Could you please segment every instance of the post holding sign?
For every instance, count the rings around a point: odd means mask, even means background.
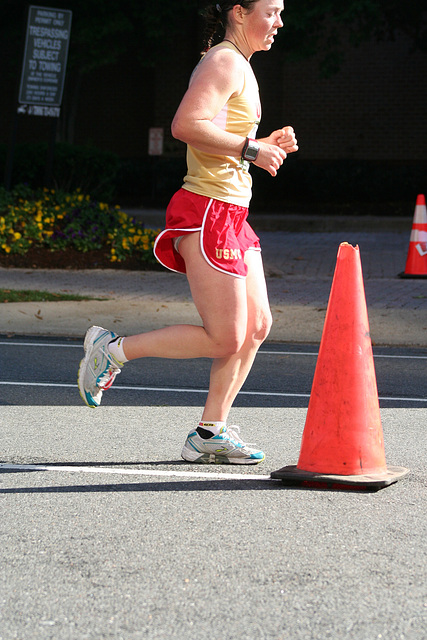
[[[25,49],[18,100],[18,113],[43,116],[59,117],[64,85],[71,28],[72,12],[64,9],[56,9],[48,7],[29,6]]]
[[[164,128],[153,127],[149,129],[149,135],[148,154],[151,156],[160,156],[163,154],[164,132]]]

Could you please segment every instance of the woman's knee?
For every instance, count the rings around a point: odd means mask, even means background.
[[[248,334],[253,343],[262,343],[268,336],[270,332],[273,322],[271,311],[268,307],[267,309],[260,309],[253,320],[249,329]]]
[[[249,320],[247,325],[231,329],[224,328],[219,337],[214,341],[215,345],[215,353],[214,357],[220,358],[236,354],[244,347],[258,347],[267,337],[271,329],[273,319],[269,308],[257,313],[255,317]]]
[[[236,327],[238,328],[223,327],[216,337],[211,335],[213,354],[213,358],[221,358],[228,357],[237,353],[241,350],[245,343],[246,337],[246,327]]]

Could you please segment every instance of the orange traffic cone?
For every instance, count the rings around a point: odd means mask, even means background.
[[[411,278],[427,278],[427,213],[425,197],[422,193],[417,198],[407,258],[405,269],[404,273],[398,274],[402,277]]]
[[[392,483],[408,473],[407,469],[399,467],[387,467],[385,456],[377,387],[360,259],[359,248],[343,243],[339,248],[336,266],[311,393],[299,458],[297,466],[288,466],[272,473],[271,477],[292,484],[327,487],[376,490]]]

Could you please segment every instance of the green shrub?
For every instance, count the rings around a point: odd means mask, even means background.
[[[137,255],[143,263],[156,264],[152,249],[159,230],[146,229],[142,223],[134,219],[116,207],[97,201],[77,190],[71,193],[46,189],[34,191],[28,186],[20,185],[10,192],[0,188],[0,251],[6,253],[24,254],[32,247],[42,247],[48,250],[59,250],[71,247],[84,252],[104,248],[109,252],[111,262],[122,261],[131,256]]]
[[[57,189],[70,192],[79,188],[84,193],[90,193],[95,198],[107,201],[111,201],[117,194],[117,180],[121,162],[118,156],[112,152],[103,151],[91,146],[85,146],[71,145],[67,143],[56,143],[54,151],[52,174],[52,185]],[[43,188],[46,184],[46,168],[48,149],[47,143],[29,143],[16,145],[14,156],[12,179],[12,186],[26,184],[34,189]],[[0,152],[0,165],[5,165],[7,149],[5,145],[1,145]]]

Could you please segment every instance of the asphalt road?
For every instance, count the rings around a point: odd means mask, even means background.
[[[9,338],[0,336],[0,358],[3,365],[0,376],[0,405],[82,405],[76,386],[76,375],[83,352],[81,340],[60,338],[18,337]],[[196,406],[203,404],[209,382],[210,361],[206,359],[176,361],[157,359],[146,359],[128,363],[110,391],[104,394],[103,405],[108,406],[143,406],[147,405]],[[249,407],[307,407],[317,358],[318,345],[274,344],[268,343],[261,348],[247,382],[236,402],[236,406]],[[427,348],[374,348],[375,363],[381,407],[427,408],[427,392],[425,383],[427,367]]]
[[[387,462],[411,469],[410,475],[381,491],[371,493],[288,488],[268,477],[271,471],[297,461],[316,358],[315,345],[266,345],[231,416],[242,428],[245,439],[257,442],[266,452],[266,462],[256,467],[216,467],[185,464],[179,455],[187,430],[199,419],[210,364],[206,361],[129,363],[99,409],[91,410],[81,404],[74,379],[82,351],[80,343],[70,339],[0,338],[0,640],[138,639],[159,640],[326,640],[425,640],[427,625],[427,593],[425,504],[426,402],[425,377],[427,350],[377,349],[375,357]]]

